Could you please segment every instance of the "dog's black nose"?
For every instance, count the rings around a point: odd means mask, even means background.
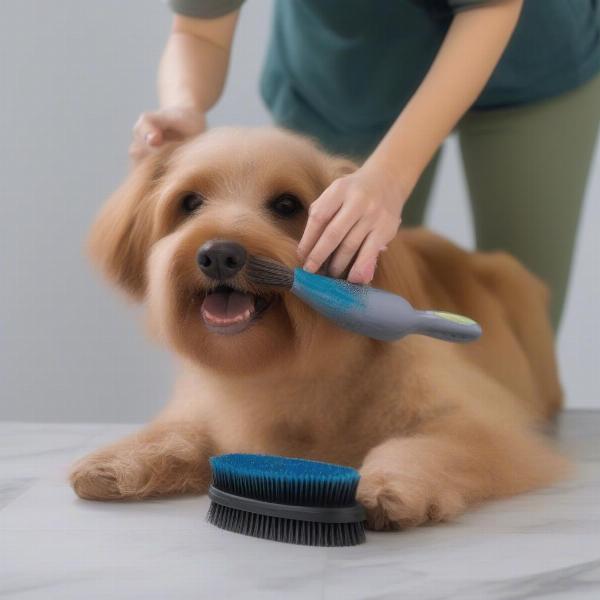
[[[203,273],[207,276],[213,279],[223,280],[232,277],[239,272],[246,262],[246,252],[243,246],[238,243],[224,240],[210,240],[202,245],[197,254],[197,261]]]

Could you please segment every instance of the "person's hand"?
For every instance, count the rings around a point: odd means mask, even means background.
[[[132,159],[136,161],[144,157],[167,141],[181,140],[203,132],[207,126],[204,113],[194,108],[182,107],[173,107],[142,113],[134,125],[129,153]]]
[[[408,196],[407,190],[387,170],[367,163],[355,172],[334,181],[309,208],[308,223],[298,247],[298,255],[304,262],[303,269],[315,273],[331,255],[331,260],[328,267],[329,274],[337,278],[353,263],[347,277],[348,281],[365,284],[372,280],[379,254],[396,235],[401,221],[401,210]]]

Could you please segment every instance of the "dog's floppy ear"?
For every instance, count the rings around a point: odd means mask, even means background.
[[[93,262],[109,280],[118,285],[136,299],[141,300],[144,296],[146,285],[146,259],[154,238],[154,210],[156,198],[156,185],[162,174],[166,159],[173,149],[168,147],[143,159],[132,171],[124,182],[104,205],[92,226],[87,246],[88,252]]]

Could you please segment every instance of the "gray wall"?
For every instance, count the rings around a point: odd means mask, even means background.
[[[80,249],[93,214],[126,173],[126,152],[131,126],[140,111],[155,106],[155,69],[169,25],[169,11],[157,0],[104,0],[100,2],[23,0],[0,3],[0,68],[2,87],[0,98],[0,167],[1,171],[0,230],[0,418],[49,421],[142,421],[160,406],[169,389],[171,365],[168,353],[148,343],[141,326],[140,310],[126,305],[91,273]],[[570,407],[598,406],[598,374],[600,349],[599,284],[599,226],[600,162],[597,157],[590,184],[567,311],[560,337],[560,356]],[[270,121],[256,93],[256,82],[268,35],[271,1],[251,0],[244,9],[235,46],[231,74],[224,99],[210,117],[211,124],[262,124]],[[465,202],[465,191],[455,140],[450,140],[435,191],[430,225],[464,244],[472,244]]]

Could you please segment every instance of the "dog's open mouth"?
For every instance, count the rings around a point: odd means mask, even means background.
[[[224,334],[236,334],[245,330],[272,304],[272,297],[268,297],[257,295],[225,285],[220,285],[214,289],[207,292],[201,304],[201,313],[204,324],[212,332]]]

